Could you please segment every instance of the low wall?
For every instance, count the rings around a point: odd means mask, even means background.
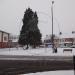
[[[8,48],[9,47],[8,42],[0,42],[0,48]]]

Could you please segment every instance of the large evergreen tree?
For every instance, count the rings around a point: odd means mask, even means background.
[[[34,47],[38,46],[39,44],[40,46],[41,40],[41,35],[40,31],[38,27],[38,20],[37,13],[35,11],[33,21],[32,22],[30,26],[31,26],[30,29],[30,34],[29,32],[30,40],[30,45],[32,45]]]
[[[35,47],[41,43],[41,34],[39,29],[38,28],[38,20],[37,13],[32,11],[32,9],[28,8],[28,10],[27,8],[23,18],[23,24],[22,28],[20,32],[19,41],[18,40],[19,44],[23,45],[27,45],[27,49],[29,44],[30,45],[34,47]]]

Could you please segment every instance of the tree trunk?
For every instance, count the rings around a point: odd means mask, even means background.
[[[33,47],[36,48],[36,44],[35,43]]]
[[[29,48],[28,43],[26,49],[28,49]]]

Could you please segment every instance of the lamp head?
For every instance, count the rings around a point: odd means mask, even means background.
[[[52,1],[52,4],[54,4],[54,1]]]

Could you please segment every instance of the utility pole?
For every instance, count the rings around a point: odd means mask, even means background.
[[[52,1],[51,11],[52,17],[52,47],[54,50],[54,39],[53,28],[53,7],[54,1]]]

